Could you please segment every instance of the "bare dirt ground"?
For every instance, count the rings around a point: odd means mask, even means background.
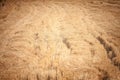
[[[47,1],[43,0],[44,1],[38,0],[8,0],[0,3],[0,80],[120,80],[120,0],[63,0],[51,0]]]

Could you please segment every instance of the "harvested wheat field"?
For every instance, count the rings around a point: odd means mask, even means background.
[[[0,0],[0,80],[120,80],[120,0]]]

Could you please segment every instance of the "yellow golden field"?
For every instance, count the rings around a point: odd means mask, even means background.
[[[120,80],[120,0],[0,0],[0,80]]]

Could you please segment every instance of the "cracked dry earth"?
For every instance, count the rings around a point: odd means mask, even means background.
[[[120,80],[120,0],[81,0],[77,1],[67,0],[66,1],[62,0],[52,0],[48,1],[34,0],[7,0],[0,3],[0,61],[0,80]]]

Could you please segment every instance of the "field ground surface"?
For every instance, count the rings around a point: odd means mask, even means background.
[[[120,0],[4,0],[0,0],[0,80],[120,80]]]

